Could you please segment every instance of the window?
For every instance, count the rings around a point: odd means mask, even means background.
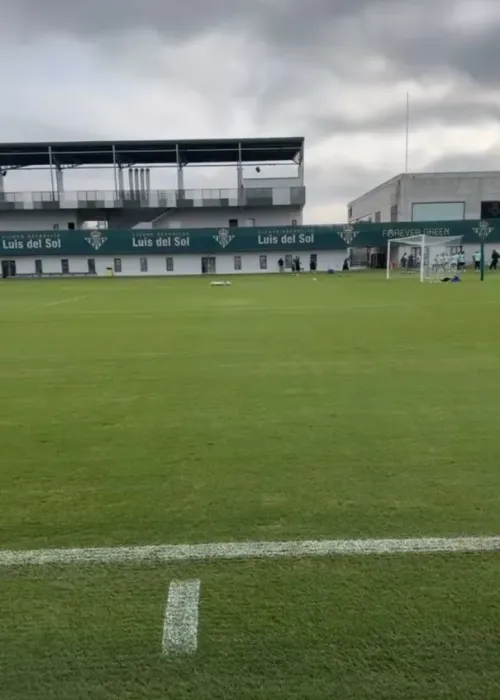
[[[398,221],[398,208],[397,204],[391,206],[390,219],[391,222],[393,223]]]
[[[68,222],[68,230],[75,230],[75,223],[73,222]]]
[[[255,227],[255,218],[249,218],[245,220],[245,226],[248,227]]]
[[[375,222],[377,223],[381,222],[381,213],[382,212],[378,211],[376,212],[375,213]]]
[[[291,225],[293,226],[297,226],[297,219],[292,219]]]
[[[88,259],[88,273],[94,275],[96,274],[96,268],[95,259]]]
[[[52,228],[53,228],[54,232],[55,231],[59,230],[59,224],[54,224]]]
[[[146,272],[148,271],[148,261],[146,257],[141,257],[140,260],[140,271],[145,273]]]
[[[121,273],[122,271],[122,262],[121,258],[115,258],[113,262],[114,272],[117,273]]]
[[[62,274],[69,274],[69,260],[67,259],[62,259],[61,262],[61,266]]]
[[[174,261],[173,257],[167,257],[166,260],[166,271],[169,272],[173,272],[174,270]]]
[[[242,269],[242,260],[241,256],[237,255],[239,256],[234,256],[234,270],[239,271],[243,270]]]
[[[424,222],[425,221],[440,221],[463,220],[465,217],[465,206],[464,202],[427,202],[423,203],[412,203],[412,221]]]
[[[234,227],[238,227],[238,219],[229,219],[229,227],[233,228]]]
[[[292,254],[286,254],[285,257],[285,269],[289,269],[288,270],[292,269]]]
[[[36,259],[35,262],[35,274],[40,275],[44,274],[43,273],[43,269],[42,260],[40,259]]]
[[[260,255],[260,269],[263,270],[267,270],[267,255]]]
[[[352,217],[352,206],[349,206],[348,209],[348,218],[351,219]]]
[[[496,219],[500,218],[500,201],[481,201],[481,219]]]

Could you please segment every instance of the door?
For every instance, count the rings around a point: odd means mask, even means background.
[[[204,256],[201,260],[202,274],[216,274],[216,260],[215,256]]]
[[[95,259],[88,259],[88,273],[92,275],[95,275],[96,273],[96,266]]]
[[[43,273],[43,267],[42,260],[40,259],[36,259],[35,262],[35,274],[39,276],[41,276]]]
[[[2,278],[12,277],[16,276],[16,262],[13,260],[2,260],[1,266],[2,272]]]

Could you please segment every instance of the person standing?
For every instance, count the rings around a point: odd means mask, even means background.
[[[496,249],[494,249],[491,256],[491,262],[489,268],[491,270],[497,270],[498,264],[499,258],[500,260],[500,255]]]
[[[474,268],[475,271],[479,271],[481,266],[481,252],[482,251],[478,250],[473,254]]]

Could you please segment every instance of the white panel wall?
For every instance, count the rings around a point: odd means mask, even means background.
[[[500,173],[434,173],[427,174],[407,175],[402,177],[401,186],[400,220],[411,220],[412,205],[416,203],[441,202],[463,202],[465,206],[465,219],[479,219],[481,214],[481,201],[500,200]]]
[[[41,230],[45,231],[53,229],[54,225],[58,225],[61,230],[68,229],[68,223],[71,222],[76,226],[77,218],[77,212],[71,210],[47,212],[38,210],[34,211],[18,211],[12,212],[0,212],[0,230],[5,231],[32,231]]]
[[[184,254],[171,256],[151,255],[147,256],[148,268],[147,272],[140,272],[140,256],[120,256],[123,271],[115,275],[126,277],[201,275],[201,254]],[[275,273],[279,271],[278,260],[285,257],[285,252],[270,252],[241,254],[242,271],[235,270],[235,254],[216,254],[216,274],[221,275]],[[345,251],[287,251],[287,254],[300,257],[305,269],[309,269],[310,252],[317,254],[318,272],[326,271],[330,268],[340,271],[346,255]],[[35,259],[42,260],[43,274],[61,273],[63,256],[29,256],[9,259],[16,259],[17,274],[35,274]],[[70,273],[88,273],[88,258],[81,256],[68,257]],[[98,276],[105,276],[109,267],[114,268],[114,257],[106,256],[95,256],[96,272]],[[174,272],[166,272],[166,257],[172,257],[174,261]],[[260,255],[267,255],[267,270],[260,270]]]
[[[245,226],[248,219],[255,219],[255,226],[261,227],[288,226],[295,220],[298,226],[302,224],[302,210],[292,207],[269,208],[228,209],[218,208],[213,210],[195,211],[175,211],[167,213],[154,221],[154,228],[168,228],[172,226],[180,228],[209,228],[228,227],[230,220],[237,219],[239,226]]]
[[[247,178],[243,179],[243,186],[246,188],[253,188],[257,189],[262,188],[287,188],[304,186],[300,177],[289,177],[287,178]]]
[[[370,217],[372,222],[375,222],[377,212],[380,212],[380,221],[391,221],[391,207],[397,204],[398,200],[399,182],[400,177],[396,177],[380,185],[372,190],[349,203],[350,213],[348,211],[348,217],[349,221],[367,220]]]

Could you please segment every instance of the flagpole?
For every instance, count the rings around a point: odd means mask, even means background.
[[[410,109],[410,96],[408,91],[406,94],[406,109],[405,132],[405,173],[409,172],[408,171],[409,155],[409,131]]]

